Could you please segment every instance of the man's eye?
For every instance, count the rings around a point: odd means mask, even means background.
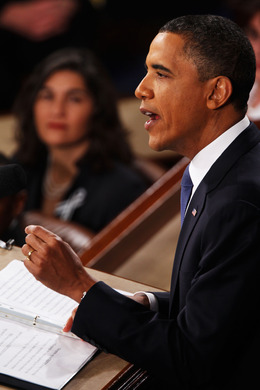
[[[160,72],[157,72],[157,74],[159,78],[163,78],[168,77],[166,75]]]

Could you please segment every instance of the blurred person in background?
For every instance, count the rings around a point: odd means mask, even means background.
[[[154,0],[150,0],[148,7],[140,7],[140,0],[123,1],[119,0],[0,0],[0,49],[1,53],[0,72],[0,84],[2,93],[0,97],[0,112],[9,112],[16,94],[23,80],[32,70],[39,61],[54,51],[68,46],[89,48],[97,54],[108,71],[120,96],[124,97],[133,96],[135,88],[139,81],[144,75],[144,63],[148,47],[148,43],[153,37],[159,28],[168,18],[169,12],[173,17],[185,14],[202,13],[214,13],[221,14],[225,11],[224,0],[213,0],[207,4],[201,0],[194,1],[186,0],[176,6],[175,1],[169,4],[168,0],[161,0],[160,7]]]
[[[30,73],[37,63],[52,52],[68,45],[77,47],[82,46],[91,48],[94,43],[96,21],[95,20],[95,10],[89,0],[1,0],[0,5],[0,50],[1,54],[0,69],[0,82],[2,93],[0,97],[0,112],[9,112],[12,106],[15,97],[23,81]]]
[[[21,90],[14,108],[14,114],[17,120],[17,137],[18,147],[13,160],[23,166],[27,174],[27,183],[28,197],[25,210],[38,210],[46,216],[54,216],[63,220],[75,222],[87,228],[94,233],[98,232],[148,188],[146,181],[134,166],[134,155],[127,138],[127,133],[119,118],[116,95],[111,80],[95,55],[87,49],[67,48],[55,52],[39,63]]]
[[[231,14],[231,18],[241,27],[242,27],[249,39],[254,50],[256,58],[256,77],[254,85],[251,91],[250,96],[248,103],[248,115],[250,119],[256,123],[259,128],[260,122],[260,0],[230,0],[228,2]]]
[[[9,241],[18,246],[22,246],[25,242],[25,234],[23,224],[21,220],[27,196],[26,189],[26,178],[25,173],[21,167],[10,163],[10,159],[2,153],[0,153],[0,240],[5,242],[0,244],[6,243]]]

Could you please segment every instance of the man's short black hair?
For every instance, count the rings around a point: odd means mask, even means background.
[[[158,32],[169,32],[181,35],[185,42],[184,47],[184,53],[186,57],[194,63],[197,68],[200,80],[203,81],[219,76],[227,76],[231,81],[233,89],[231,100],[237,110],[247,110],[247,103],[250,91],[254,83],[255,79],[256,64],[254,52],[250,42],[243,31],[236,23],[225,17],[214,15],[185,15],[172,20],[166,23]]]

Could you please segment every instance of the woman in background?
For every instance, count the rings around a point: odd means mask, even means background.
[[[256,123],[259,128],[260,122],[260,0],[229,0],[228,4],[230,9],[231,14],[231,18],[242,28],[249,39],[254,50],[255,55],[256,59],[256,76],[254,85],[251,91],[250,96],[248,103],[248,110],[247,114],[249,118]]]
[[[14,110],[17,121],[17,134],[18,148],[13,159],[22,165],[27,174],[27,184],[28,198],[25,210],[37,210],[47,216],[55,216],[61,219],[75,222],[86,227],[95,233],[99,231],[127,206],[132,202],[147,188],[147,184],[133,166],[134,157],[127,139],[127,135],[119,118],[115,93],[110,81],[98,60],[89,50],[68,48],[60,50],[52,54],[39,64],[26,82],[17,99]]]

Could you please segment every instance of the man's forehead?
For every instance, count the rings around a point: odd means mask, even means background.
[[[179,58],[183,58],[183,51],[184,41],[180,35],[168,32],[164,32],[156,35],[151,43],[148,55],[147,56],[147,61],[151,65],[156,65],[162,66],[170,70],[172,66],[178,62]]]

